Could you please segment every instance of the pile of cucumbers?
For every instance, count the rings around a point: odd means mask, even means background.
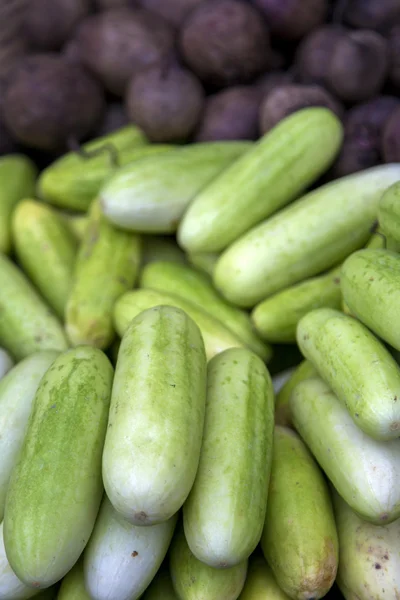
[[[141,130],[131,125],[86,144],[80,152],[66,154],[39,173],[29,158],[15,153],[0,160],[0,600],[46,599],[77,600],[300,600],[343,597],[347,600],[396,600],[400,590],[400,163],[381,165],[344,178],[323,182],[344,140],[341,123],[329,109],[312,107],[291,114],[257,142],[206,142],[188,145],[150,144]],[[273,378],[269,366],[277,345],[297,346],[304,361]]]

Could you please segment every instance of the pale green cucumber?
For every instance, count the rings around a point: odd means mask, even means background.
[[[396,242],[400,242],[400,181],[390,186],[383,195],[379,204],[378,217],[380,227],[385,235],[387,235]]]
[[[68,348],[67,340],[61,324],[24,274],[9,258],[4,255],[0,254],[0,343],[6,350],[10,352],[14,359],[19,360],[35,352],[48,349],[63,351]]]
[[[24,600],[32,597],[38,594],[39,590],[29,587],[19,580],[12,569],[7,558],[4,545],[3,530],[3,522],[0,525],[0,600]]]
[[[2,348],[0,348],[0,380],[5,376],[14,365],[14,361],[13,360],[7,351]]]
[[[161,568],[155,577],[143,596],[143,600],[179,600],[174,590],[169,572],[166,568]]]
[[[304,359],[297,367],[291,376],[277,394],[276,396],[275,409],[275,424],[285,426],[292,427],[292,423],[289,400],[293,390],[299,382],[309,378],[317,376],[318,374],[312,363]]]
[[[400,351],[400,317],[398,309],[400,301],[400,255],[391,251],[382,249],[365,249],[354,253],[343,263],[341,287],[344,299],[353,314],[377,335],[396,349]]]
[[[84,344],[92,345],[102,349],[107,348],[113,340],[115,333],[112,320],[112,312],[115,301],[125,292],[132,288],[140,267],[141,253],[141,240],[137,235],[116,229],[102,215],[97,200],[91,206],[89,219],[76,261],[72,284],[66,307],[66,330],[69,340],[73,346]]]
[[[254,331],[248,313],[231,305],[220,296],[213,286],[209,278],[204,274],[186,265],[161,260],[150,264],[142,270],[140,281],[140,287],[147,288],[176,295],[190,302],[216,318],[235,334],[243,343],[267,361],[271,358],[272,350],[268,345],[263,343]]]
[[[333,495],[335,514],[339,538],[340,560],[337,578],[338,585],[347,600],[395,600],[400,598],[400,519],[388,525],[376,526],[362,520],[344,501],[334,490]]]
[[[250,560],[246,581],[242,592],[238,600],[290,600],[290,598],[278,585],[271,569],[263,557],[257,557]]]
[[[161,305],[165,305],[174,306],[184,311],[198,326],[201,332],[204,342],[208,360],[223,350],[233,347],[244,347],[244,344],[238,338],[219,321],[207,313],[191,303],[175,295],[148,289],[140,289],[123,294],[115,303],[113,312],[115,327],[119,335],[122,337],[128,327],[131,320],[144,310]]]
[[[145,158],[120,169],[106,183],[99,192],[102,209],[107,218],[113,223],[121,228],[145,233],[174,233],[187,207],[200,190],[224,169],[252,146],[252,142],[207,142],[188,145],[172,151]]]
[[[379,227],[378,227],[375,232],[371,235],[368,241],[365,245],[365,248],[374,249],[385,248],[386,246],[386,240],[381,228]]]
[[[263,339],[273,343],[296,343],[296,327],[301,318],[314,308],[327,307],[340,309],[341,305],[340,270],[340,266],[327,273],[304,281],[289,287],[271,296],[256,306],[253,310],[251,317],[256,331]]]
[[[188,262],[198,269],[202,271],[211,277],[212,277],[214,268],[219,257],[219,254],[215,253],[187,253]]]
[[[156,262],[161,260],[166,261],[181,263],[185,264],[187,262],[185,254],[178,246],[174,237],[173,236],[151,235],[142,235],[142,255],[141,266],[143,267],[151,263]]]
[[[170,545],[177,519],[176,514],[167,521],[156,525],[146,527],[134,525],[126,520],[115,510],[105,495],[91,538],[84,552],[84,564],[85,584],[90,596],[93,600],[137,600],[148,586],[161,566]]]
[[[223,295],[234,304],[251,307],[271,295],[306,278],[316,275],[344,260],[350,253],[364,245],[370,237],[370,230],[376,219],[380,197],[387,187],[400,178],[400,164],[395,163],[378,166],[335,180],[312,191],[246,233],[223,252],[216,265],[214,272],[214,282]]]
[[[170,569],[173,585],[179,600],[237,600],[243,588],[246,577],[248,560],[246,560],[236,566],[224,569],[216,569],[205,564],[197,559],[190,550],[182,530],[178,530],[172,542],[170,556]]]
[[[76,240],[66,225],[52,209],[41,203],[31,199],[27,199],[20,202],[13,213],[12,228],[14,245],[17,259],[25,272],[60,319],[64,319],[65,306],[72,283],[72,277],[77,250]]]
[[[299,323],[297,330],[298,345],[302,353],[314,366],[320,375],[328,384],[346,408],[357,426],[374,439],[385,441],[400,438],[400,368],[386,347],[359,321],[334,309],[322,308],[309,312]]]
[[[83,564],[83,560],[79,559],[77,563],[72,568],[63,579],[57,598],[57,600],[92,600],[91,597],[87,591],[85,586]]]
[[[82,241],[87,224],[88,220],[88,217],[86,213],[70,213],[66,211],[58,210],[53,208],[53,210],[64,222],[72,234],[78,242]]]
[[[338,492],[351,507],[364,519],[378,525],[392,522],[400,517],[400,441],[379,442],[369,437],[355,425],[349,414],[325,382],[318,378],[311,378],[298,384],[292,393],[290,400],[293,424]]]
[[[275,397],[280,391],[291,377],[296,369],[296,367],[291,367],[277,373],[272,377],[272,381]]]
[[[11,250],[12,243],[11,226],[11,218],[13,210],[19,201],[25,197],[31,196],[34,192],[37,173],[37,169],[33,162],[26,156],[21,154],[13,154],[0,157],[0,252],[8,254]]]
[[[338,539],[329,491],[323,475],[313,457],[299,436],[289,428],[276,426],[274,434],[270,485],[265,524],[261,540],[263,553],[275,576],[279,586],[294,600],[320,599],[326,595],[335,581],[338,565]]]
[[[213,358],[208,365],[206,415],[200,460],[195,482],[183,509],[183,518],[185,535],[191,551],[198,559],[212,567],[219,568],[232,567],[246,560],[255,549],[260,540],[265,518],[271,465],[274,419],[274,395],[270,376],[262,360],[250,350],[234,348],[221,353]]]
[[[170,519],[182,506],[192,487],[198,466],[204,422],[206,387],[206,359],[204,345],[199,328],[191,318],[180,309],[170,306],[157,306],[140,313],[130,324],[122,339],[115,372],[108,427],[103,454],[103,479],[106,492],[115,509],[135,525],[153,525]]]
[[[42,379],[36,394],[24,442],[10,480],[6,501],[4,523],[4,538],[7,555],[12,568],[18,577],[26,584],[38,588],[46,588],[60,580],[73,566],[85,547],[93,529],[103,492],[101,461],[109,408],[113,370],[106,356],[98,348],[80,347],[63,353],[55,360]]]

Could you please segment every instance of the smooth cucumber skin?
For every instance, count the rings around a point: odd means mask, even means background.
[[[11,478],[7,494],[4,521],[4,537],[7,556],[14,571],[25,584],[38,588],[49,587],[61,579],[73,566],[84,549],[93,529],[103,492],[101,472],[101,460],[106,430],[113,374],[113,370],[106,356],[99,349],[88,347],[80,347],[63,353],[55,360],[42,379],[36,394],[24,442]]]
[[[124,229],[145,233],[159,233],[163,234],[174,233],[188,205],[202,188],[242,154],[252,147],[253,143],[245,141],[224,141],[220,142],[206,142],[187,145],[168,152],[145,158],[120,169],[108,180],[99,193],[102,209],[107,218],[115,225]]]
[[[359,321],[336,310],[325,308],[310,311],[299,323],[297,330],[297,339],[299,347],[304,356],[312,363],[320,375],[328,384],[346,408],[357,426],[374,439],[385,441],[400,438],[400,372],[400,368],[385,346]]]
[[[81,557],[67,574],[62,581],[61,587],[57,596],[57,600],[92,600],[92,599],[87,590],[85,585],[84,574],[83,561]]]
[[[51,209],[44,204],[31,199],[25,199],[19,203],[13,214],[12,225],[13,238],[17,259],[25,272],[60,319],[64,319],[65,306],[71,287],[77,249],[76,239],[61,218]]]
[[[187,264],[187,259],[185,254],[177,244],[175,239],[173,236],[151,235],[142,235],[142,248],[141,267],[144,268],[149,264],[160,261],[164,261],[175,262],[181,264]]]
[[[5,376],[14,365],[14,362],[10,355],[5,349],[1,348],[0,349],[0,380]]]
[[[74,213],[67,211],[59,210],[53,207],[53,211],[61,218],[75,239],[78,243],[82,241],[87,224],[88,220],[87,213]]]
[[[400,182],[396,182],[388,188],[382,196],[379,204],[378,217],[380,227],[385,235],[387,235],[399,244],[400,240]]]
[[[248,571],[244,588],[238,600],[291,600],[290,598],[278,585],[271,569],[263,557],[255,557],[250,560]]]
[[[0,343],[17,361],[41,350],[51,350],[65,351],[69,346],[61,323],[52,312],[27,278],[22,272],[8,257],[0,254]]]
[[[90,209],[89,219],[76,261],[71,288],[66,307],[66,330],[69,341],[74,346],[86,344],[105,349],[111,344],[115,335],[112,319],[112,312],[115,301],[125,292],[132,288],[140,268],[141,252],[141,241],[138,235],[119,230],[107,222],[101,213],[99,205],[95,200]]]
[[[204,423],[206,391],[206,359],[204,345],[200,331],[194,321],[178,308],[170,306],[157,306],[140,313],[130,324],[122,339],[117,362],[112,394],[109,420],[103,455],[103,479],[106,492],[113,506],[127,519],[137,525],[153,525],[170,519],[182,506],[192,487],[198,466]]]
[[[183,530],[178,529],[172,542],[170,553],[170,571],[174,589],[180,600],[237,600],[243,588],[246,578],[248,562],[247,560],[233,567],[222,569],[215,569],[198,560],[191,552],[184,535]]]
[[[161,305],[165,305],[174,306],[184,311],[198,326],[200,330],[204,341],[207,359],[209,360],[215,355],[222,351],[232,347],[244,347],[244,343],[219,321],[204,311],[176,295],[166,293],[148,289],[139,289],[123,294],[114,305],[113,314],[115,327],[118,334],[122,337],[132,319],[144,310]]]
[[[151,264],[144,268],[141,274],[140,283],[141,287],[177,295],[194,304],[216,318],[235,334],[247,346],[262,357],[266,361],[271,358],[272,350],[267,344],[263,343],[254,332],[250,319],[247,313],[231,305],[217,293],[210,280],[205,274],[188,266],[162,260]]]
[[[24,600],[32,597],[38,594],[38,590],[31,587],[29,587],[19,580],[13,571],[10,565],[5,551],[3,533],[3,522],[0,525],[0,600]]]
[[[298,384],[291,394],[290,405],[294,426],[342,498],[365,520],[377,525],[381,525],[392,522],[400,517],[400,441],[379,442],[369,437],[356,426],[345,408],[322,379],[311,378]]]
[[[24,440],[35,395],[42,377],[60,353],[48,350],[33,354],[19,362],[0,382],[0,515],[0,523],[3,519],[7,490],[11,474]]]
[[[188,253],[187,256],[189,263],[209,276],[212,277],[215,266],[219,257],[219,253]]]
[[[270,376],[262,360],[250,350],[237,348],[224,351],[213,358],[208,364],[206,413],[200,461],[194,484],[189,496],[183,507],[183,518],[185,535],[191,551],[198,559],[212,567],[219,568],[232,567],[246,560],[255,549],[260,540],[265,518],[271,465],[274,419],[274,395]]]
[[[84,552],[84,564],[85,584],[90,596],[93,600],[137,600],[152,581],[167,553],[173,534],[177,519],[176,514],[167,521],[157,525],[145,527],[133,525],[121,516],[113,507],[106,496],[103,501],[91,538]]]
[[[328,108],[312,107],[295,112],[283,120],[264,136],[245,154],[200,192],[186,212],[178,231],[178,241],[182,247],[191,252],[218,252],[222,250],[255,225],[294,199],[302,192],[330,166],[340,147],[343,136],[343,129],[340,121]]]
[[[362,247],[370,237],[370,230],[376,220],[380,197],[386,188],[400,178],[400,164],[395,163],[378,166],[335,180],[312,191],[245,233],[222,253],[215,267],[213,277],[216,287],[232,303],[245,307],[252,307],[269,296],[308,277],[316,275],[344,260],[351,252]]]
[[[318,376],[318,373],[310,361],[305,360],[300,363],[287,381],[276,395],[275,408],[275,424],[283,426],[292,427],[292,423],[289,400],[292,392],[299,382],[312,377]]]
[[[169,570],[165,568],[161,568],[153,580],[143,596],[143,600],[179,600],[174,590]]]
[[[398,311],[400,300],[400,255],[391,251],[383,249],[364,249],[352,254],[343,264],[341,286],[344,299],[353,314],[378,336],[387,342],[396,349],[400,351],[400,317]]]

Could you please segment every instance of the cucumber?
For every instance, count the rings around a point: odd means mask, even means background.
[[[69,230],[78,242],[82,241],[87,224],[88,220],[88,217],[86,213],[71,213],[66,211],[58,210],[53,207],[53,212],[59,216],[62,219]]]
[[[321,308],[310,312],[298,322],[297,337],[299,347],[304,356],[312,363],[320,375],[328,384],[346,408],[357,426],[374,439],[385,441],[400,437],[400,369],[388,350],[364,325],[352,317],[333,309]]]
[[[295,112],[281,121],[270,131],[265,134],[250,150],[199,193],[187,211],[179,227],[178,236],[179,244],[189,252],[220,252],[252,227],[294,199],[325,171],[333,161],[341,145],[343,134],[343,129],[340,121],[330,110],[320,107],[309,107]]]
[[[370,236],[370,230],[376,219],[380,197],[386,188],[400,178],[400,164],[395,163],[377,166],[330,182],[312,191],[246,233],[221,254],[214,271],[214,281],[217,288],[229,301],[240,306],[252,307],[269,296],[308,277],[316,275],[342,261],[352,252],[365,244]]]
[[[383,234],[388,236],[395,242],[400,243],[400,180],[389,187],[383,195],[379,203],[378,218]]]
[[[340,270],[339,266],[328,273],[304,281],[289,287],[269,297],[254,308],[251,315],[254,328],[263,339],[275,343],[296,343],[296,327],[302,317],[315,308],[326,307],[340,309],[341,305]]]
[[[115,302],[123,293],[132,288],[140,267],[141,253],[141,239],[136,235],[119,230],[108,223],[101,213],[98,202],[94,201],[91,207],[89,219],[76,261],[72,284],[66,307],[66,330],[69,341],[74,346],[85,344],[92,345],[104,350],[110,345],[115,335],[112,319],[112,310]]]
[[[264,555],[276,578],[278,585],[294,600],[320,599],[326,595],[335,581],[338,565],[338,540],[332,505],[328,488],[323,475],[311,454],[299,436],[289,428],[276,426],[274,433],[271,476],[265,524],[261,540],[261,544]]]
[[[214,268],[219,257],[219,254],[215,253],[187,253],[188,262],[195,267],[211,277],[212,277]]]
[[[365,248],[372,249],[386,248],[386,240],[385,236],[382,231],[381,227],[378,227],[371,236],[365,246]]]
[[[5,376],[14,365],[14,361],[13,360],[7,351],[2,348],[0,348],[0,380]]]
[[[271,358],[272,349],[261,341],[259,337],[255,334],[248,314],[225,301],[215,290],[209,278],[204,274],[188,266],[166,261],[161,261],[150,264],[142,270],[140,281],[140,287],[153,289],[158,291],[176,295],[190,302],[217,319],[229,329],[247,346],[267,361]]]
[[[142,235],[142,257],[141,264],[142,268],[149,264],[160,260],[181,263],[185,264],[187,261],[184,253],[177,244],[175,238],[171,236],[151,235]]]
[[[208,360],[223,350],[233,347],[244,347],[244,344],[229,330],[219,321],[204,311],[176,295],[159,292],[155,290],[145,289],[140,289],[123,294],[115,303],[113,312],[115,328],[120,336],[124,334],[132,319],[144,310],[161,305],[165,305],[174,306],[184,311],[198,326],[201,332],[204,342]]]
[[[143,596],[143,600],[179,600],[174,590],[172,583],[171,577],[168,570],[164,568],[161,568],[153,580]]]
[[[246,577],[248,560],[246,560],[236,566],[224,569],[216,569],[205,564],[198,560],[191,552],[182,530],[178,530],[172,542],[170,554],[170,569],[173,585],[179,600],[236,600],[242,591]]]
[[[25,197],[30,196],[34,193],[36,177],[38,172],[36,166],[27,156],[20,154],[13,154],[0,157],[0,252],[9,254],[12,246],[11,221],[12,212],[19,201]]]
[[[297,367],[291,367],[277,373],[272,377],[272,381],[275,397],[285,385],[291,378],[293,374]]]
[[[272,571],[263,557],[258,557],[259,556],[250,560],[246,581],[242,592],[238,600],[290,600],[290,598],[278,585]]]
[[[169,152],[148,157],[120,169],[106,183],[99,192],[102,209],[107,218],[115,225],[124,229],[145,233],[174,233],[186,208],[200,190],[224,169],[252,146],[253,142],[237,141],[225,141],[221,142],[207,142],[188,145]]]
[[[133,525],[115,511],[108,498],[104,498],[92,535],[84,553],[84,562],[85,584],[90,596],[93,600],[134,600],[138,599],[151,582],[165,557],[172,538],[177,519],[176,515],[167,521],[157,525],[145,527]]]
[[[291,376],[279,391],[276,396],[275,409],[275,424],[285,426],[292,427],[292,422],[289,402],[291,394],[293,390],[299,382],[312,377],[319,376],[313,365],[308,361],[304,359],[297,367]]]
[[[63,320],[67,298],[71,287],[77,249],[76,239],[65,224],[56,213],[43,204],[31,199],[27,199],[20,202],[14,211],[12,223],[13,238],[17,259],[25,272],[43,296],[58,317]]]
[[[261,359],[250,350],[233,348],[225,351],[214,357],[208,365],[206,415],[200,460],[195,482],[183,509],[183,517],[185,536],[190,549],[197,559],[214,568],[223,568],[235,566],[247,559],[259,543],[264,523],[270,475],[274,418],[274,397],[271,379],[267,369]]]
[[[87,591],[85,584],[84,577],[83,560],[79,559],[77,562],[67,574],[62,581],[57,600],[91,600],[91,597]]]
[[[344,263],[342,270],[342,281],[341,286],[344,299],[353,314],[377,335],[396,349],[400,351],[400,320],[397,308],[400,301],[400,255],[391,251],[382,249],[364,249],[352,254]]]
[[[27,586],[22,582],[18,578],[13,571],[8,561],[4,546],[3,529],[3,522],[0,525],[0,600],[24,600],[32,597],[38,594],[38,590]]]
[[[0,344],[18,361],[27,356],[38,351],[50,349],[61,351],[67,350],[68,345],[64,331],[59,321],[36,291],[30,282],[17,266],[5,255],[0,254]]]
[[[42,379],[36,394],[24,442],[11,478],[7,494],[4,521],[4,538],[7,555],[12,568],[20,580],[37,589],[49,587],[61,579],[73,566],[82,552],[91,534],[100,504],[103,491],[101,472],[101,460],[106,429],[113,373],[112,365],[99,349],[88,347],[80,347],[63,353],[55,360]]]
[[[356,426],[347,411],[326,384],[320,378],[311,378],[298,384],[291,394],[290,403],[293,421],[295,427],[338,492],[343,498],[363,519],[378,525],[389,523],[400,517],[400,441],[379,442],[369,437]]]
[[[157,306],[143,312],[133,319],[123,337],[119,351],[113,387],[108,427],[103,454],[103,479],[106,492],[115,509],[135,525],[153,525],[170,519],[182,506],[192,487],[198,466],[204,422],[206,387],[206,356],[200,331],[193,320],[180,309],[170,306]]]

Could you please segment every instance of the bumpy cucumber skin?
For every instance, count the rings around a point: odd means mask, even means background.
[[[235,334],[247,346],[267,361],[271,358],[272,350],[268,345],[263,343],[254,331],[248,314],[225,301],[215,290],[209,278],[204,274],[188,266],[165,261],[160,261],[148,265],[142,272],[139,285],[144,288],[148,288],[163,292],[170,293],[181,297],[202,309],[217,319]]]
[[[171,577],[167,569],[161,569],[157,574],[143,596],[143,600],[179,600],[174,590],[172,583]]]
[[[115,335],[112,319],[112,310],[115,302],[123,293],[132,288],[140,267],[141,253],[141,240],[137,235],[119,230],[108,223],[101,213],[99,205],[96,200],[91,207],[89,219],[76,261],[72,285],[66,308],[66,332],[72,345],[89,344],[104,350],[110,345]]]
[[[7,558],[4,545],[3,530],[3,522],[0,525],[0,600],[23,600],[36,596],[38,592],[36,589],[27,586],[22,582],[18,578],[13,571]]]
[[[385,235],[387,235],[396,242],[400,243],[400,181],[390,186],[385,192],[382,197],[379,204],[378,217],[380,227]]]
[[[14,244],[17,258],[25,272],[60,319],[64,319],[66,301],[70,291],[77,249],[77,244],[73,235],[58,215],[47,206],[34,200],[27,199],[20,202],[13,213],[12,226]]]
[[[229,301],[240,306],[252,307],[269,296],[308,277],[316,275],[342,261],[352,252],[365,244],[370,237],[370,230],[376,219],[379,200],[384,190],[400,177],[400,164],[393,163],[379,166],[333,181],[312,191],[246,233],[223,252],[216,265],[213,276],[216,287]]]
[[[127,519],[137,525],[153,525],[170,519],[182,506],[192,487],[198,466],[204,422],[206,391],[206,359],[204,345],[200,331],[194,321],[178,308],[169,306],[157,306],[143,312],[132,321],[123,337],[119,351],[113,387],[108,427],[103,456],[103,481],[108,496],[114,507]]]
[[[189,263],[209,276],[212,277],[215,266],[219,257],[219,253],[188,253],[187,256]]]
[[[222,351],[232,347],[244,347],[244,344],[229,330],[219,321],[204,311],[176,295],[168,294],[148,289],[140,289],[123,294],[117,301],[114,306],[113,312],[114,322],[116,330],[122,338],[131,320],[144,310],[161,305],[165,305],[174,306],[184,311],[199,326],[204,342],[208,361],[215,355]]]
[[[221,142],[203,142],[182,147],[172,151],[143,159],[118,170],[114,176],[108,180],[99,193],[102,209],[107,218],[118,227],[144,233],[174,233],[188,205],[202,188],[242,154],[252,147],[253,143],[244,141],[225,141]]]
[[[58,600],[92,600],[91,597],[87,591],[85,585],[84,577],[83,560],[79,559],[77,563],[72,568],[64,578],[61,585],[57,599]]]
[[[45,374],[37,391],[24,442],[11,478],[7,494],[4,521],[4,536],[7,555],[13,569],[22,582],[37,588],[48,587],[61,579],[73,566],[82,552],[91,534],[100,504],[103,491],[101,472],[101,459],[106,429],[112,382],[113,370],[106,356],[98,348],[80,347],[68,351],[59,356]]]
[[[364,249],[352,254],[343,264],[341,286],[344,299],[353,314],[376,334],[396,349],[400,351],[400,320],[398,308],[400,304],[400,255],[391,251],[382,249]]]
[[[291,394],[297,384],[306,379],[317,376],[318,374],[312,363],[304,359],[298,366],[290,378],[281,389],[276,396],[275,409],[275,424],[283,426],[292,427],[292,422],[290,410],[290,404],[289,402]]]
[[[299,323],[297,331],[297,339],[299,347],[304,356],[312,363],[319,373],[346,407],[357,426],[374,439],[385,441],[396,439],[400,436],[400,368],[385,346],[359,321],[336,310],[325,308],[310,311]]]
[[[298,384],[291,394],[290,402],[293,424],[338,492],[351,507],[356,512],[365,520],[378,525],[389,523],[400,518],[400,444],[398,440],[383,443],[370,438],[355,425],[349,414],[325,382],[318,378],[311,378]]]
[[[187,543],[182,529],[178,529],[172,542],[170,553],[170,571],[174,588],[180,600],[198,600],[202,599],[213,600],[236,600],[242,591],[246,578],[248,561],[246,560],[236,566],[224,569],[216,569],[201,562],[193,555]]]
[[[262,360],[248,349],[229,349],[214,357],[208,365],[206,414],[200,461],[193,488],[183,508],[185,535],[191,551],[198,559],[212,567],[219,568],[231,567],[245,561],[255,549],[260,540],[265,518],[271,465],[274,418],[274,395],[270,376]]]
[[[170,236],[154,235],[142,235],[142,250],[141,267],[144,268],[149,264],[160,261],[164,261],[175,262],[181,264],[186,264],[187,262],[186,255],[178,246],[174,237]]]
[[[338,539],[329,491],[323,475],[311,454],[299,436],[292,429],[276,426],[274,435],[271,476],[265,524],[261,540],[262,549],[280,587],[294,600],[320,599],[326,595],[334,583],[338,566]]]
[[[290,598],[278,585],[271,569],[263,557],[255,557],[250,560],[246,581],[242,592],[238,600],[291,600]]]
[[[283,120],[272,130],[264,135],[253,147],[203,190],[198,195],[188,209],[179,228],[178,239],[181,246],[191,252],[220,252],[252,227],[294,199],[325,171],[332,162],[340,147],[343,135],[343,130],[340,120],[328,109],[320,107],[312,107],[295,112]]]
[[[146,527],[133,525],[117,513],[105,495],[91,538],[84,552],[84,562],[85,584],[91,600],[130,600],[139,598],[154,577],[166,555],[172,538],[177,519],[176,515],[167,521],[153,526]]]
[[[35,352],[49,349],[64,351],[69,347],[61,324],[42,299],[25,276],[9,258],[0,254],[0,344],[6,348],[12,355],[14,359],[19,360]]]
[[[0,380],[7,374],[14,365],[14,361],[6,350],[2,348],[0,348]]]

